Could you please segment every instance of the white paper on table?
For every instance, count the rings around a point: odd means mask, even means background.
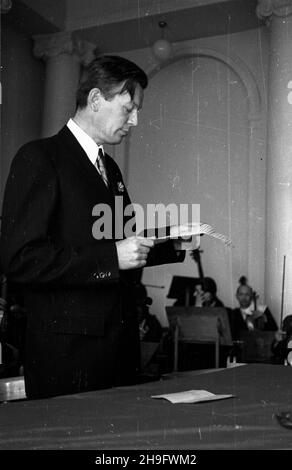
[[[214,394],[210,392],[203,390],[190,390],[188,391],[184,391],[175,393],[151,396],[151,398],[162,398],[167,400],[174,404],[179,403],[194,403],[206,401],[218,400],[235,397],[231,394]]]

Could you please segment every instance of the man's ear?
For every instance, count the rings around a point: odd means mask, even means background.
[[[101,97],[101,92],[99,88],[94,88],[92,89],[91,89],[88,95],[88,104],[91,108],[95,112],[99,110],[100,103]]]

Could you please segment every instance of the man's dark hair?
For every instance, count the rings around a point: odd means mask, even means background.
[[[138,83],[144,90],[147,86],[148,80],[146,73],[134,63],[122,57],[108,55],[104,55],[95,58],[85,69],[82,77],[80,81],[76,96],[76,102],[77,108],[84,108],[87,104],[88,95],[91,89],[95,88],[99,88],[105,99],[109,100],[113,98],[116,93],[116,89],[120,84],[124,82],[123,88],[118,92],[121,94],[128,91],[132,99],[134,97],[135,89]]]
[[[250,295],[254,294],[253,293],[253,290],[251,286],[247,284],[247,278],[245,276],[241,276],[238,282],[239,282],[239,285],[236,291],[236,295],[238,295],[241,287],[244,286],[246,286],[250,291]]]

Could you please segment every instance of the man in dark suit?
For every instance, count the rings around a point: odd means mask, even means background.
[[[13,160],[5,191],[1,232],[1,266],[13,290],[17,290],[21,304],[27,309],[27,320],[24,374],[27,398],[32,399],[74,393],[127,384],[135,383],[139,365],[139,333],[137,317],[132,298],[132,286],[142,267],[184,260],[184,252],[176,251],[171,240],[156,246],[152,239],[124,233],[115,240],[115,234],[121,232],[121,211],[117,214],[115,199],[122,200],[122,209],[129,206],[130,202],[119,168],[109,155],[104,155],[103,144],[118,144],[138,122],[138,112],[142,106],[143,92],[147,85],[147,75],[137,66],[124,58],[113,56],[98,57],[89,65],[77,91],[77,112],[56,136],[28,143],[21,148]],[[112,232],[108,231],[108,219],[104,233],[94,217],[97,213],[97,205],[110,208]],[[122,219],[123,226],[128,219]]]
[[[257,330],[266,331],[277,331],[277,325],[269,309],[266,305],[255,305],[253,298],[253,289],[248,284],[240,284],[236,292],[236,297],[239,303],[239,307],[232,310],[229,309],[229,319],[233,341],[241,340],[241,336],[244,332]]]

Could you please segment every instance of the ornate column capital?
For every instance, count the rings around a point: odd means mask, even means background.
[[[33,35],[34,43],[34,53],[36,57],[46,59],[57,56],[61,54],[68,54],[73,56],[80,62],[85,65],[93,59],[96,46],[90,43],[81,40],[69,32],[60,32],[53,34]]]
[[[1,14],[3,14],[7,13],[11,10],[12,6],[12,0],[1,0],[0,4],[1,8]]]
[[[259,0],[256,9],[256,13],[259,18],[263,20],[269,20],[272,15],[280,17],[286,17],[292,15],[292,4],[291,0]]]

